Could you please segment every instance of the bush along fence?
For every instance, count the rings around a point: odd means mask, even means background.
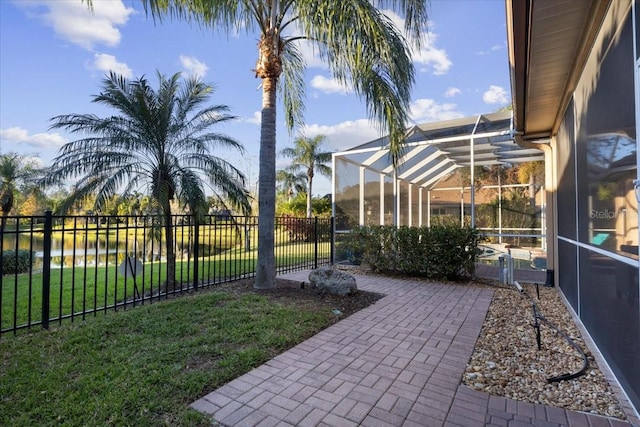
[[[172,217],[172,249],[167,247],[162,217],[133,215],[113,216],[57,216],[48,212],[41,216],[19,217],[8,216],[0,218],[0,335],[39,325],[47,329],[52,322],[72,321],[112,310],[126,309],[224,282],[255,276],[257,253],[257,218],[225,215],[209,215],[197,223],[192,215],[176,215]],[[279,273],[313,268],[331,264],[333,257],[333,218],[276,218],[275,243],[276,269]],[[173,269],[168,259],[176,259]]]
[[[475,265],[478,254],[479,232],[473,228],[454,225],[437,225],[429,227],[406,227],[380,226],[362,227],[336,239],[336,260],[346,260],[354,264],[365,263],[374,271],[390,274],[397,274],[438,279],[455,280],[464,277],[472,277],[475,271]]]

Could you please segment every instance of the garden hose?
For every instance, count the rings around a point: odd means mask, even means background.
[[[516,288],[520,293],[525,295],[532,303],[534,316],[534,321],[537,325],[538,320],[557,332],[561,336],[573,347],[578,351],[582,358],[583,362],[581,370],[571,373],[567,373],[552,377],[547,378],[547,382],[550,383],[573,379],[584,375],[588,367],[588,360],[586,354],[578,344],[570,337],[542,315],[534,300],[522,287],[516,280],[514,284]]]

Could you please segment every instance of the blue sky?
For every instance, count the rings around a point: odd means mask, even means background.
[[[138,0],[94,0],[94,14],[79,0],[0,0],[0,153],[15,152],[39,157],[44,165],[49,164],[61,145],[74,138],[59,130],[49,131],[50,119],[57,115],[73,113],[94,113],[105,117],[110,111],[91,103],[92,95],[99,93],[102,79],[111,69],[133,79],[146,74],[155,85],[156,70],[168,76],[179,71],[188,74],[197,74],[217,88],[211,102],[226,104],[239,119],[217,129],[238,139],[246,149],[246,154],[216,153],[241,168],[254,184],[258,174],[259,114],[261,103],[260,81],[252,72],[257,56],[257,34],[221,34],[213,30],[170,20],[159,23],[146,16]],[[425,37],[422,50],[413,52],[418,79],[412,97],[411,125],[495,111],[510,102],[504,0],[431,0],[429,5],[430,27]],[[327,135],[327,149],[340,151],[381,136],[375,126],[368,121],[364,105],[359,98],[334,82],[328,70],[313,54],[312,49],[303,46],[307,57],[305,135]],[[290,145],[292,140],[279,114],[278,119],[278,150]],[[330,192],[329,180],[317,179],[314,186],[313,195]],[[280,159],[277,167],[285,167],[288,160]],[[401,17],[393,16],[400,25]]]

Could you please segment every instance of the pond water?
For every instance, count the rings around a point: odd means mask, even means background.
[[[52,236],[51,247],[51,263],[53,268],[87,265],[118,265],[127,254],[134,254],[141,259],[148,257],[160,258],[160,249],[157,241],[152,245],[148,242],[143,242],[133,238],[124,239],[124,235],[118,242],[112,235],[108,240],[104,237],[88,236],[84,234],[77,234],[63,237]],[[17,249],[33,251],[35,255],[34,268],[41,268],[44,252],[44,242],[43,233],[39,232],[18,235]],[[16,250],[16,238],[15,233],[6,233],[2,238],[2,250]]]

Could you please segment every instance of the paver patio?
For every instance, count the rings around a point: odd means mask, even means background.
[[[491,289],[373,276],[356,276],[359,289],[387,294],[381,300],[322,331],[309,339],[191,404],[197,410],[211,415],[223,426],[262,426],[464,426],[627,426],[631,424],[614,419],[541,405],[516,401],[479,392],[460,384],[466,364],[471,355],[492,297]],[[307,282],[308,271],[285,274],[287,279]]]

